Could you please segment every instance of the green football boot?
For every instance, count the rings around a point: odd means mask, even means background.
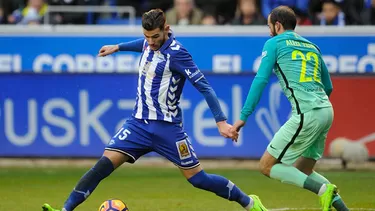
[[[61,211],[59,209],[55,209],[53,208],[48,204],[44,204],[42,207],[42,211]]]
[[[333,199],[338,192],[336,185],[332,184],[326,184],[326,190],[320,197],[320,202],[322,209],[322,211],[331,211],[332,209],[332,205]]]
[[[261,201],[258,196],[254,195],[250,195],[248,196],[252,198],[254,203],[252,208],[248,211],[268,211],[261,202]]]

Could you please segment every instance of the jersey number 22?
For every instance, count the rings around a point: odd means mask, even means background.
[[[316,53],[312,52],[308,52],[306,55],[302,53],[302,52],[298,50],[294,50],[292,53],[292,60],[296,60],[298,56],[302,59],[301,69],[300,78],[299,82],[310,82],[313,80],[317,82],[320,82],[320,79],[318,74],[319,66],[319,59]],[[313,77],[307,77],[306,75],[308,70],[309,72],[313,71]],[[314,66],[310,65],[307,67],[308,64],[307,61],[311,61],[313,59],[314,61]],[[307,75],[311,75],[311,72],[310,74]]]

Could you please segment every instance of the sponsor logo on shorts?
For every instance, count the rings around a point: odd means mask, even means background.
[[[183,160],[191,157],[191,154],[188,143],[186,139],[176,142],[177,149],[179,154],[180,159]]]
[[[193,163],[193,160],[189,160],[191,161],[181,162],[181,165],[188,165]]]

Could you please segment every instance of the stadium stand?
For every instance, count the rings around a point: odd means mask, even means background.
[[[152,8],[160,8],[166,11],[168,23],[174,25],[265,25],[266,15],[273,8],[279,5],[287,5],[293,8],[298,16],[300,25],[371,25],[375,24],[375,0],[277,0],[273,1],[267,0],[238,0],[237,2],[228,0],[162,0],[158,1],[144,0],[46,0],[0,0],[0,23],[5,24],[41,24],[45,23],[56,24],[91,24],[114,25],[125,25],[132,24],[129,17],[132,15],[128,12],[120,12],[116,11],[118,7],[124,6],[133,8],[135,12],[135,24],[140,24],[142,13]],[[89,6],[108,7],[115,8],[110,12],[98,9],[94,12],[88,8],[80,12],[69,12],[53,9],[57,6]],[[46,12],[51,14],[46,17]]]

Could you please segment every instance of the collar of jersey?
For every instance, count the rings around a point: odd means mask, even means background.
[[[175,38],[174,39],[174,35],[172,31],[171,30],[168,34],[169,37],[168,40],[165,41],[165,42],[159,50],[161,52],[162,52],[169,47]]]

